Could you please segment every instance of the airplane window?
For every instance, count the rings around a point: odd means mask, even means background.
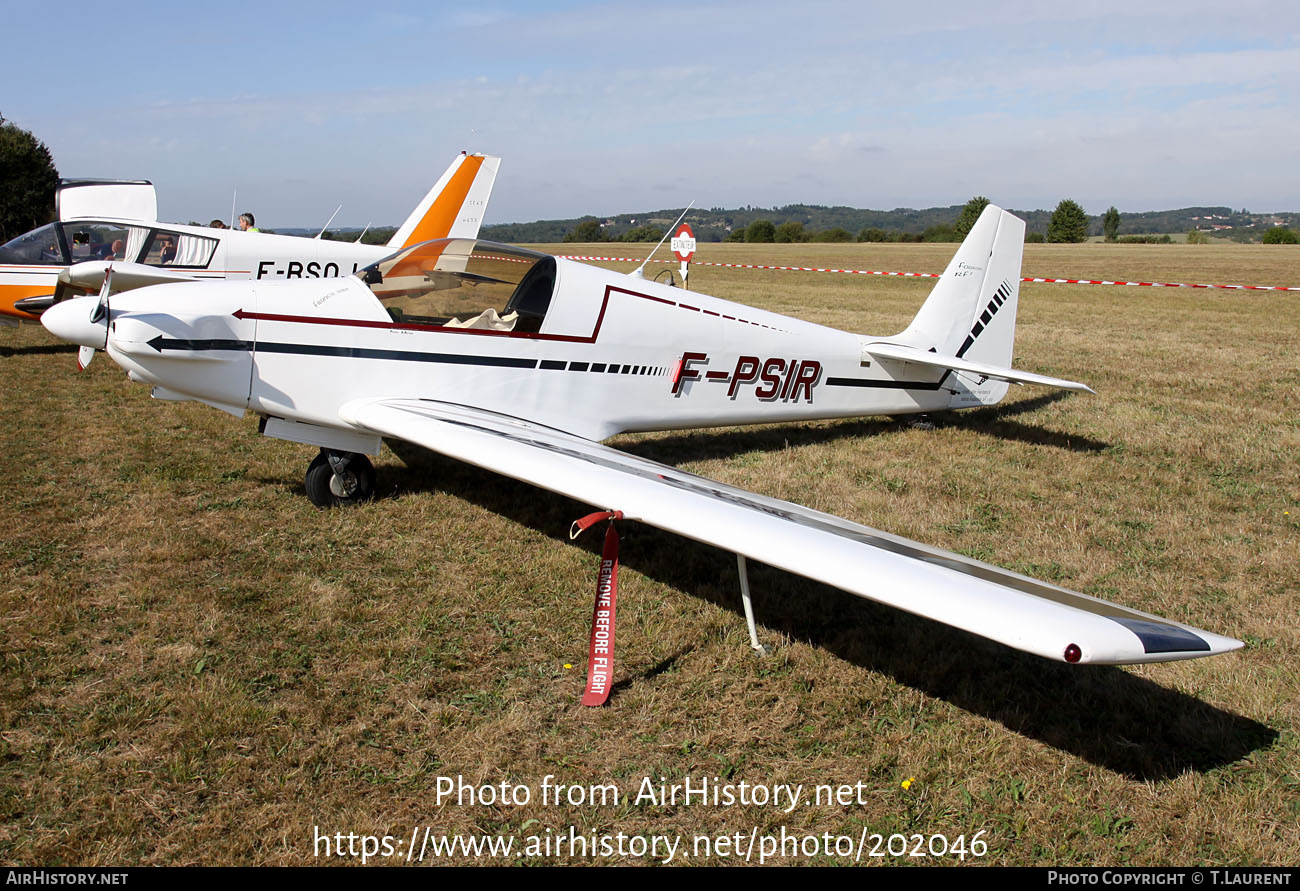
[[[0,246],[0,263],[18,265],[66,265],[68,261],[62,247],[57,229],[57,224],[50,224],[19,236]]]
[[[168,230],[154,229],[142,262],[149,265],[194,268],[203,268],[209,264],[217,246],[217,240]]]
[[[110,222],[78,221],[61,224],[65,240],[70,250],[70,263],[76,263],[87,261],[136,260],[148,231],[142,227]]]
[[[506,306],[506,316],[514,313],[519,316],[514,330],[533,333],[539,331],[552,297],[556,278],[556,263],[553,257],[547,257],[534,265],[516,288]]]
[[[508,332],[536,332],[542,324],[555,282],[555,260],[550,256],[506,245],[461,239],[439,239],[410,247],[364,270],[359,276],[379,298],[395,321],[412,324]]]

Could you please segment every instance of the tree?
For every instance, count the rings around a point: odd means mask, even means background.
[[[745,242],[750,243],[772,243],[775,239],[775,226],[770,220],[760,219],[749,224],[745,231]]]
[[[1265,232],[1262,239],[1264,244],[1295,244],[1300,243],[1300,237],[1294,230],[1284,227],[1277,226],[1270,229]]]
[[[1047,234],[1047,241],[1053,243],[1074,243],[1086,241],[1088,232],[1088,218],[1082,207],[1072,200],[1065,199],[1060,202],[1050,218]]]
[[[659,228],[649,225],[643,225],[630,230],[623,235],[620,240],[626,242],[657,242],[663,233]]]
[[[1206,233],[1194,228],[1187,231],[1187,244],[1196,245],[1209,244],[1209,237]]]
[[[602,242],[607,240],[599,219],[591,218],[582,221],[564,238],[565,242],[589,243],[594,242]]]
[[[955,242],[963,240],[957,233],[954,226],[946,224],[937,224],[929,227],[923,232],[919,240],[929,243],[932,242]]]
[[[54,213],[54,197],[59,177],[48,148],[29,132],[9,123],[0,114],[0,244],[52,220]]]
[[[964,239],[973,227],[985,208],[990,204],[990,200],[983,196],[976,196],[967,201],[953,227],[959,239]]]
[[[742,228],[733,228],[725,239],[726,243],[743,243],[745,240],[745,230]]]
[[[774,237],[776,243],[796,243],[804,241],[806,238],[802,222],[794,221],[788,221],[781,224],[775,228]]]
[[[1103,217],[1103,230],[1106,242],[1115,242],[1117,238],[1120,224],[1120,215],[1116,207],[1112,206],[1106,212]]]
[[[823,243],[845,243],[854,241],[851,233],[841,227],[832,227],[832,228],[818,232],[813,235],[811,240]]]

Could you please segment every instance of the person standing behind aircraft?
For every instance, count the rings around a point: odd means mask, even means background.
[[[209,224],[209,228],[218,229],[224,229],[228,228],[224,222],[219,219],[213,219]]]
[[[255,226],[255,222],[253,214],[245,212],[240,214],[239,219],[239,229],[243,231],[257,232],[260,231]]]

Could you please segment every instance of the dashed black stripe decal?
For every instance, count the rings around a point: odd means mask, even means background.
[[[496,356],[453,354],[290,343],[258,342],[230,339],[184,339],[168,338],[160,335],[147,342],[154,350],[256,352],[293,355],[310,355],[494,367],[521,368],[562,371],[626,374],[645,376],[658,376],[666,373],[666,369],[660,366],[611,364],[547,359],[543,360]]]

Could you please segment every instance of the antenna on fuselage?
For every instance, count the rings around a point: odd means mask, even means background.
[[[325,225],[315,238],[316,240],[320,240],[330,224],[341,209],[342,205],[340,204],[335,211],[327,221]]]
[[[666,230],[665,234],[655,247],[640,265],[630,275],[636,278],[644,278],[644,269],[646,265],[662,245],[675,230],[685,216],[693,206],[693,199],[688,206],[682,213],[674,224]]]
[[[368,221],[366,226],[358,237],[355,243],[361,243],[372,222],[373,221]]]
[[[228,228],[233,229],[235,228],[236,213],[235,209],[237,200],[237,187],[232,192],[232,206],[229,224]]]

